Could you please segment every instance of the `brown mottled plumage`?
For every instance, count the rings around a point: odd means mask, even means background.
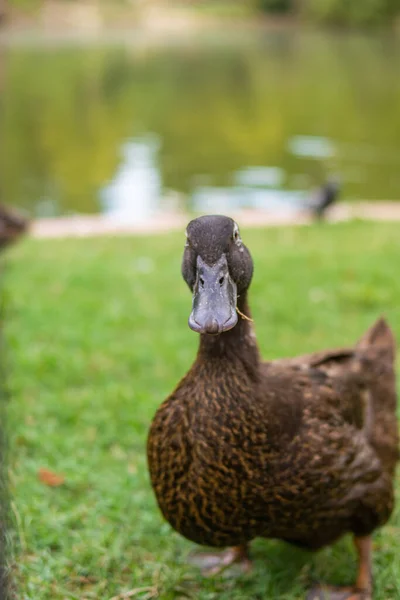
[[[22,234],[26,233],[28,226],[28,221],[21,215],[17,213],[10,208],[0,204],[0,251],[18,239]]]
[[[201,333],[199,352],[191,369],[156,413],[148,437],[148,460],[152,484],[162,513],[175,530],[193,542],[214,547],[243,546],[256,537],[278,538],[313,551],[332,543],[346,532],[352,532],[360,542],[388,520],[393,508],[393,477],[398,456],[398,439],[394,365],[395,341],[388,326],[382,318],[370,329],[354,348],[322,352],[292,359],[262,363],[251,323],[241,318],[227,332],[207,315],[195,330],[221,332],[216,335]],[[196,296],[206,284],[199,272],[225,255],[229,276],[236,285],[239,310],[249,316],[246,294],[252,275],[252,262],[232,220],[225,217],[203,217],[189,223],[183,265],[183,275]],[[368,572],[368,583],[360,576],[357,584],[368,595],[340,595],[333,598],[369,598],[371,579]],[[322,598],[317,590],[310,598]]]

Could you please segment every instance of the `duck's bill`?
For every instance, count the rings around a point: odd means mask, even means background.
[[[227,265],[218,263],[212,266],[206,265],[201,259],[198,262],[198,274],[193,294],[193,307],[192,312],[189,318],[189,325],[191,329],[199,333],[214,334],[219,334],[232,328],[236,325],[238,318],[236,310],[237,296],[237,291],[236,286],[229,275]]]

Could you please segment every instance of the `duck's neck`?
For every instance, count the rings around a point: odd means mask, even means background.
[[[233,362],[240,362],[245,368],[248,374],[253,378],[257,379],[259,371],[260,357],[252,322],[239,314],[237,324],[230,330],[218,335],[201,334],[198,357],[202,362],[210,360],[223,359]],[[250,312],[247,300],[247,294],[243,294],[238,300],[237,304],[239,311],[247,317],[251,318]]]

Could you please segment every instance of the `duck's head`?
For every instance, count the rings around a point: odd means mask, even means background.
[[[182,264],[182,275],[193,293],[193,307],[189,320],[189,327],[196,332],[208,334],[219,334],[232,328],[236,325],[238,318],[236,307],[238,295],[243,297],[250,284],[253,271],[253,263],[249,252],[242,242],[237,224],[230,217],[211,215],[200,217],[191,221],[187,227],[186,233],[187,237]]]

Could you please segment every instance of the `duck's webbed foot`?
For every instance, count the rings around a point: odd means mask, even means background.
[[[246,573],[252,569],[252,565],[248,555],[248,544],[243,545],[230,548],[222,552],[208,553],[192,553],[189,558],[189,562],[194,565],[201,568],[203,575],[210,577],[218,574],[234,564],[238,564],[241,570]]]
[[[353,588],[335,588],[327,586],[319,586],[312,589],[308,594],[306,600],[372,600],[372,575],[371,560],[372,548],[371,537],[354,537],[354,543],[357,550],[359,562],[356,584]]]
[[[319,586],[312,589],[307,595],[306,600],[372,600],[371,592],[364,590],[359,590],[355,588],[337,588],[326,586]]]

